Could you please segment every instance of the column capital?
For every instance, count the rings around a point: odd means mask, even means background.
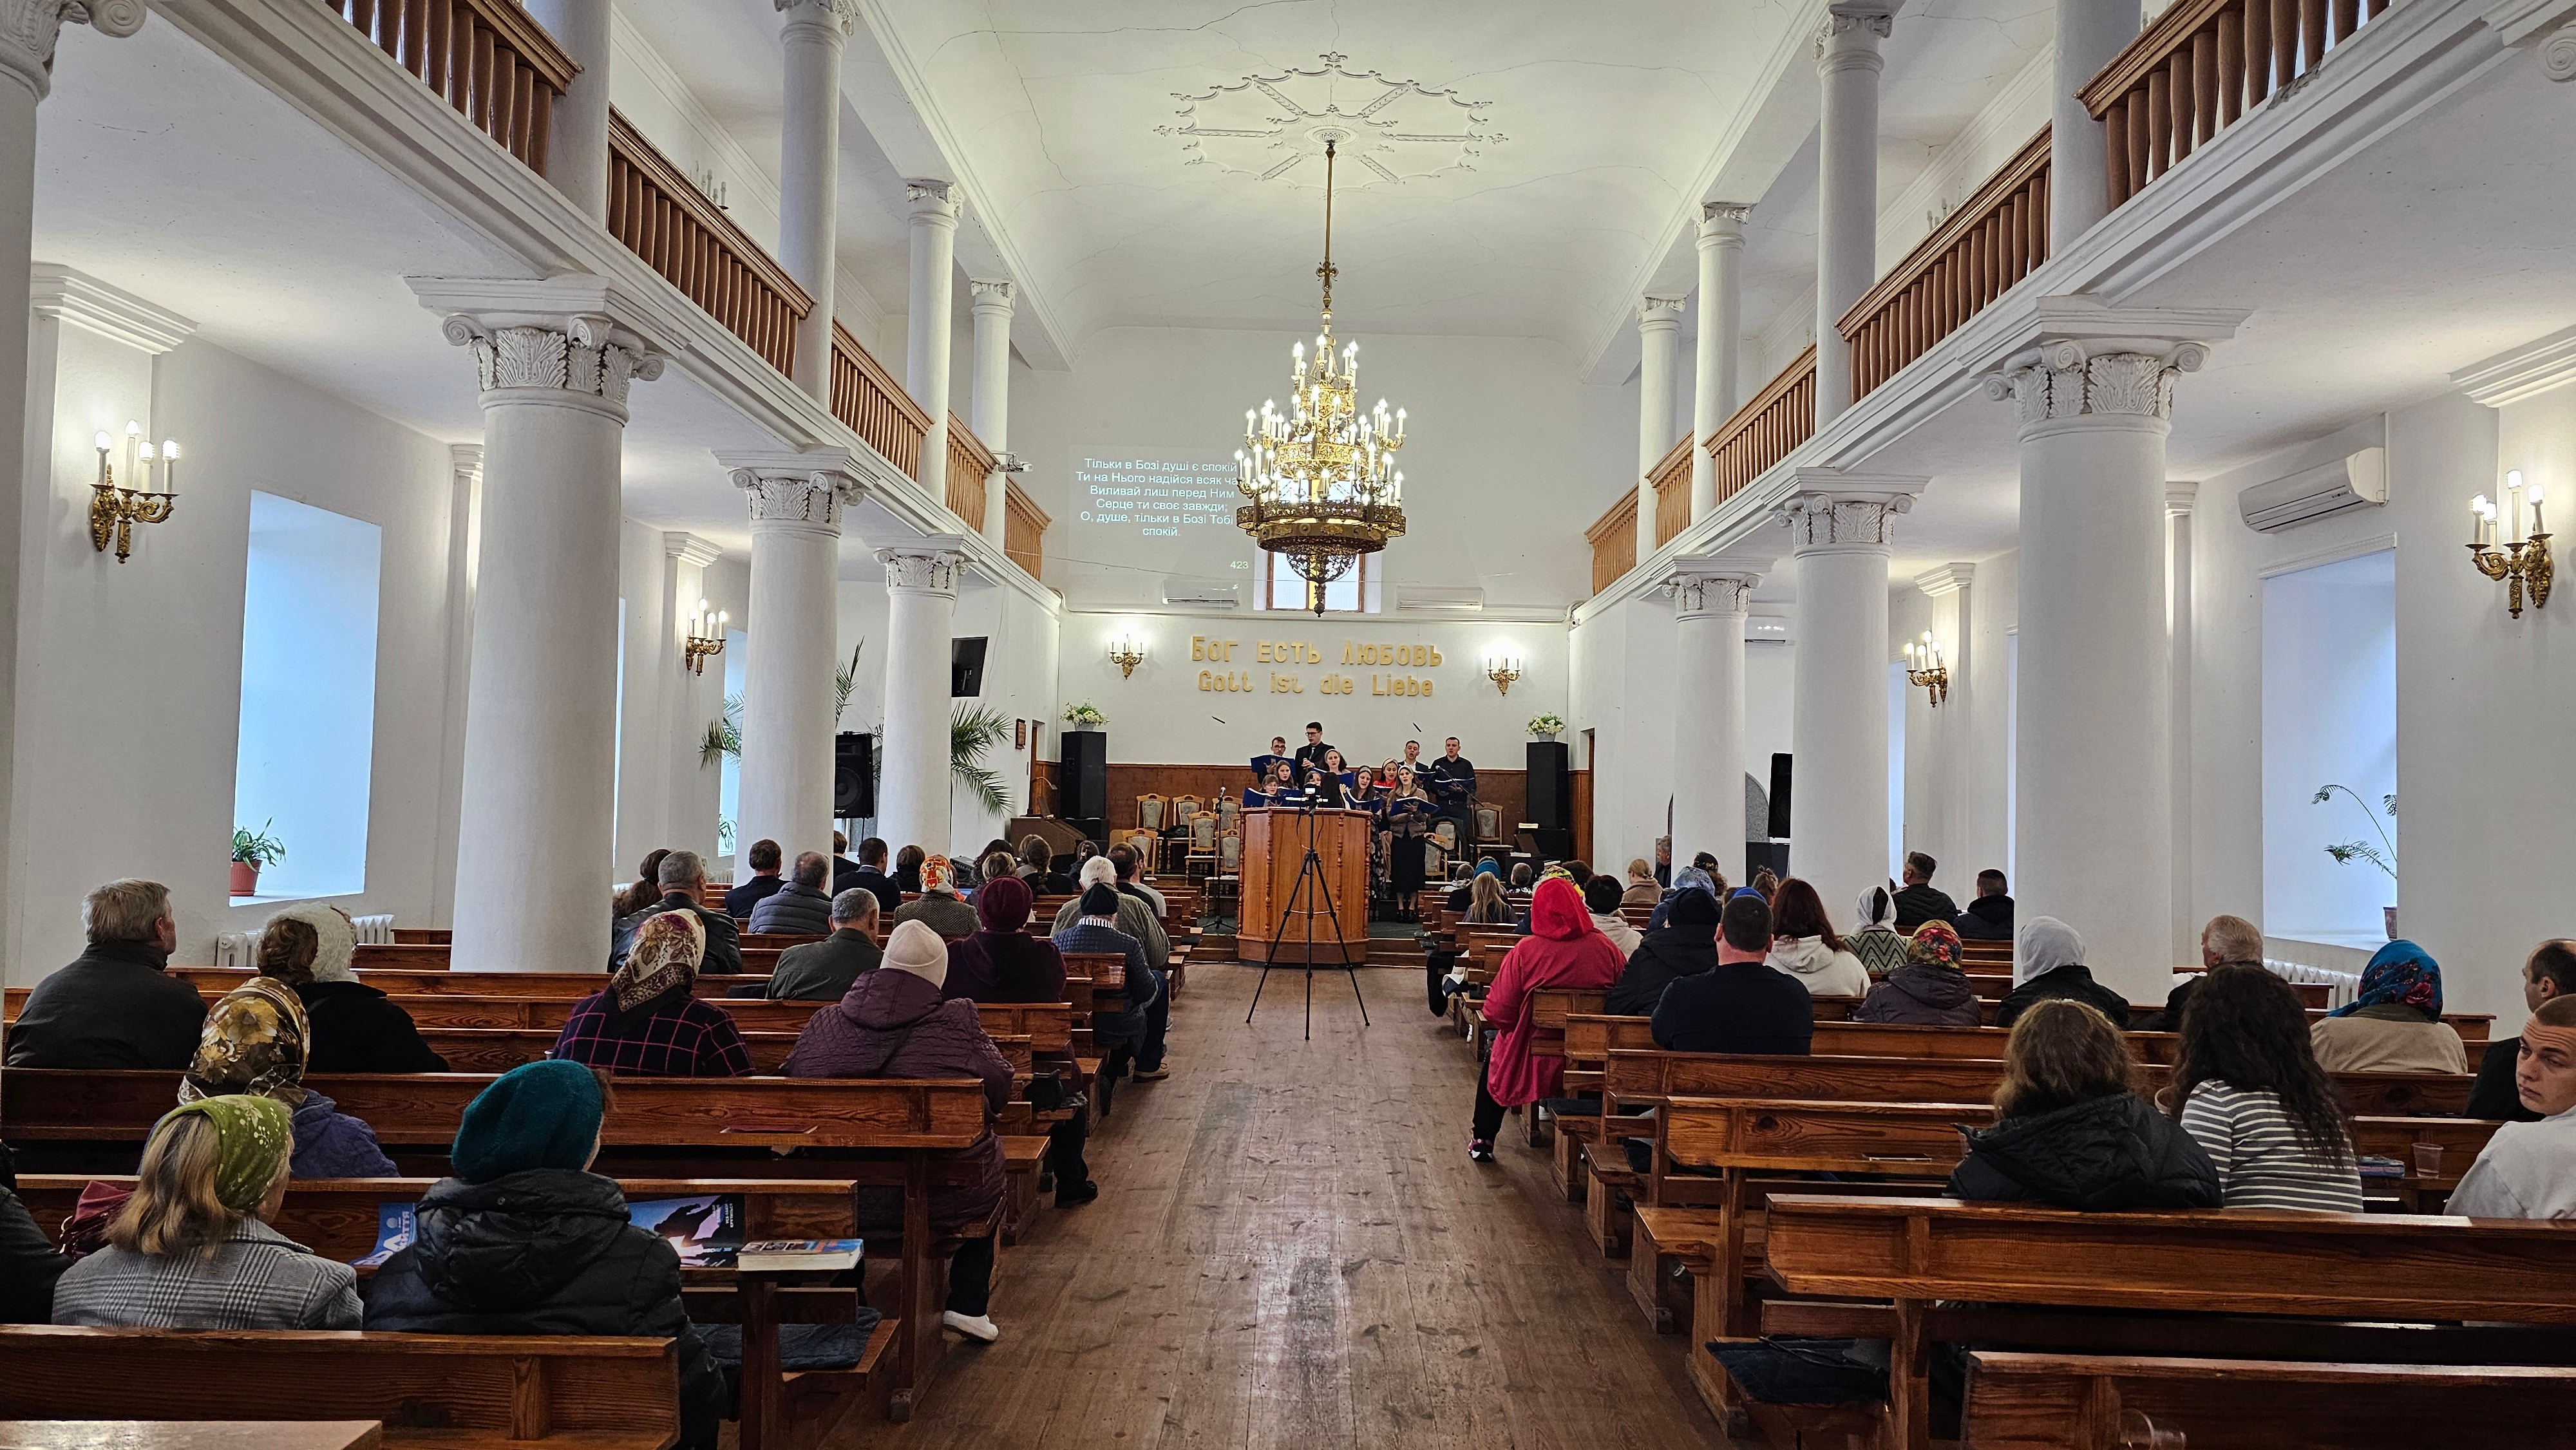
[[[847,449],[826,448],[799,452],[728,452],[716,454],[718,463],[729,470],[730,483],[744,491],[754,531],[772,528],[839,536],[843,509],[863,497],[862,473]]]
[[[2491,0],[2484,8],[2484,17],[2501,42],[2509,46],[2527,47],[2539,50],[2544,74],[2553,81],[2565,82],[2576,78],[2576,0]]]
[[[1831,5],[1827,17],[1820,23],[1814,44],[1820,71],[1859,68],[1878,70],[1884,65],[1877,44],[1892,34],[1893,7],[1872,0],[1851,0]]]
[[[974,311],[995,310],[1007,315],[1013,311],[1016,288],[1014,282],[1007,280],[969,279],[969,285]]]
[[[1717,559],[1687,557],[1674,560],[1654,586],[1673,600],[1677,618],[1742,616],[1747,613],[1751,595],[1761,581],[1757,571]]]
[[[2168,481],[2165,486],[2165,508],[2168,516],[2187,516],[2192,513],[2196,502],[2197,489],[2201,486],[2197,481]]]
[[[960,208],[952,181],[931,178],[906,178],[906,193],[910,203],[909,218],[916,224],[954,228],[959,218]]]
[[[2205,365],[2211,344],[2230,339],[2249,313],[2235,309],[2127,309],[2106,307],[2089,295],[2037,298],[2032,329],[2009,345],[1981,381],[1986,396],[1993,401],[2015,400],[2025,437],[2079,417],[2142,419],[2159,426],[2170,421],[2172,378]]]
[[[1917,589],[1928,597],[1941,598],[1964,591],[1972,583],[1976,568],[1972,562],[1953,562],[1930,569],[1917,576],[1915,582]]]
[[[663,533],[662,538],[665,555],[681,564],[703,568],[722,558],[722,549],[712,542],[686,532],[672,531]]]
[[[1741,246],[1743,242],[1743,226],[1749,219],[1754,204],[1718,201],[1702,203],[1700,222],[1696,229],[1697,245],[1702,249],[1723,245]]]
[[[782,31],[792,37],[800,30],[811,28],[818,30],[828,28],[833,39],[845,39],[851,33],[858,19],[857,0],[775,0],[775,9],[788,17]]]
[[[1832,469],[1801,469],[1796,473],[1797,491],[1777,505],[1777,514],[1792,533],[1794,553],[1886,551],[1892,543],[1894,517],[1911,510],[1916,497],[1929,481],[1925,478],[1843,473]]]
[[[924,594],[954,598],[966,539],[957,535],[934,535],[876,549],[876,556],[885,569],[885,581],[889,595]]]
[[[121,38],[136,34],[148,14],[145,0],[0,0],[0,72],[24,82],[40,101],[49,93],[52,64],[62,23],[88,23],[105,35]]]
[[[485,395],[518,392],[557,394],[557,401],[607,412],[623,421],[630,381],[658,379],[672,349],[658,339],[678,335],[678,324],[653,304],[621,292],[601,279],[575,276],[533,281],[408,278],[423,306],[442,315],[442,333],[451,345],[471,348]]]
[[[1639,327],[1642,332],[1678,331],[1686,298],[1679,296],[1662,297],[1649,294],[1642,297],[1639,310]]]

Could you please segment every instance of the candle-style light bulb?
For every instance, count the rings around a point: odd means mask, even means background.
[[[717,623],[720,631],[729,621],[729,612],[719,611],[717,615]]]
[[[143,431],[138,421],[130,420],[124,431],[128,438],[140,438]]]
[[[174,495],[177,491],[175,477],[175,464],[180,454],[180,446],[173,440],[164,439],[162,446],[163,475],[161,492]]]
[[[94,443],[97,450],[103,454],[111,448],[111,437],[105,430],[99,430],[95,435]]]

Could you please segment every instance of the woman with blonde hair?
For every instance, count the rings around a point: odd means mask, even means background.
[[[2136,1067],[2124,1035],[2098,1009],[2070,999],[2050,998],[2033,1005],[2015,1025],[2006,1045],[2004,1077],[1993,1098],[1997,1121],[1988,1129],[1967,1131],[1968,1154],[1949,1179],[1948,1196],[1971,1202],[2026,1202],[2089,1211],[2219,1207],[2222,1197],[2216,1166],[2192,1135],[2132,1091]]]
[[[1634,858],[1627,864],[1625,889],[1621,903],[1622,907],[1635,906],[1654,907],[1662,900],[1662,891],[1655,878],[1651,864],[1645,858]]]
[[[203,1097],[176,1108],[157,1122],[143,1156],[135,1191],[107,1226],[108,1245],[70,1266],[55,1287],[53,1322],[63,1325],[207,1330],[356,1329],[363,1312],[351,1267],[320,1257],[269,1227],[286,1194],[293,1141],[291,1116],[284,1105],[270,1098],[238,1094]]]

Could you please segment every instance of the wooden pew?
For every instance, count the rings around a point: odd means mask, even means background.
[[[457,1073],[498,1074],[547,1057],[558,1039],[561,1029],[432,1028],[421,1031],[424,1042],[448,1062],[450,1070]],[[797,1032],[743,1032],[755,1074],[778,1075],[797,1040]],[[1032,1069],[1032,1041],[1028,1034],[999,1034],[993,1040],[1023,1079]]]
[[[555,1446],[570,1450],[667,1450],[679,1433],[677,1351],[669,1341],[639,1338],[442,1336],[334,1331],[191,1331],[0,1325],[0,1418],[35,1420],[381,1420],[385,1446],[472,1450]]]
[[[1981,1310],[1936,1310],[1935,1301],[1963,1300],[1998,1305],[2182,1311],[2213,1316],[2299,1316],[2374,1321],[2475,1320],[2558,1327],[2576,1322],[2576,1232],[2554,1223],[2409,1216],[2221,1211],[2092,1214],[1931,1198],[1833,1197],[1774,1193],[1768,1211],[1765,1257],[1771,1277],[1795,1295],[1892,1301],[1891,1411],[1897,1450],[1925,1450],[1930,1445],[1928,1360],[1934,1340],[2009,1342],[2015,1334],[1979,1327]],[[2527,1336],[2537,1363],[2565,1362],[2569,1336],[2557,1330]],[[2226,1322],[2163,1321],[2155,1328],[2209,1342]],[[2272,1319],[2267,1337],[2277,1348],[2320,1330]],[[2433,1349],[2443,1331],[2399,1331],[2388,1340]],[[2463,1343],[2520,1342],[2511,1331],[2472,1331]],[[2113,1316],[2090,1321],[2106,1331],[2121,1323]]]

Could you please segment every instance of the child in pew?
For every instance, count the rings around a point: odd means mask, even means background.
[[[268,1226],[286,1194],[293,1138],[290,1112],[275,1099],[244,1094],[201,1097],[175,1109],[156,1124],[141,1161],[136,1188],[108,1224],[106,1246],[65,1269],[54,1290],[53,1323],[73,1326],[227,1330],[356,1329],[362,1311],[351,1267],[315,1255]]]
[[[675,1077],[751,1076],[754,1066],[733,1017],[720,1006],[695,998],[693,986],[705,946],[704,928],[694,912],[659,912],[644,921],[626,958],[609,978],[607,988],[575,1003],[549,1057],[635,1075]]]
[[[550,1060],[522,1065],[492,1082],[466,1109],[450,1154],[455,1176],[438,1181],[416,1205],[416,1240],[380,1267],[366,1290],[365,1329],[422,1334],[634,1336],[674,1340],[678,1346],[682,1450],[713,1450],[725,1405],[722,1372],[685,1313],[677,1252],[667,1241],[631,1224],[624,1194],[615,1180],[589,1173],[613,1099],[607,1077],[578,1063]]]
[[[2291,985],[2258,965],[2228,964],[2209,969],[2181,1015],[2179,1058],[2161,1101],[2169,1113],[2203,1147],[2217,1168],[2224,1207],[2358,1213],[2363,1210],[2362,1184],[2345,1101],[2310,1049],[2305,1009]]]
[[[2007,1039],[2004,1078],[1994,1095],[1996,1122],[1990,1128],[1964,1130],[1969,1152],[1949,1179],[1948,1196],[1965,1201],[2033,1203],[2089,1211],[2217,1207],[2221,1198],[2217,1169],[2195,1138],[2131,1091],[2135,1066],[2122,1032],[2092,1006],[2066,999],[2046,999],[2029,1008]]]
[[[2449,1200],[2448,1213],[2475,1217],[2553,1219],[2576,1219],[2576,997],[2558,996],[2543,1002],[2526,1025],[2519,1040],[2515,1081],[2522,1106],[2543,1115],[2539,1121],[2508,1123],[2497,1130]]]

